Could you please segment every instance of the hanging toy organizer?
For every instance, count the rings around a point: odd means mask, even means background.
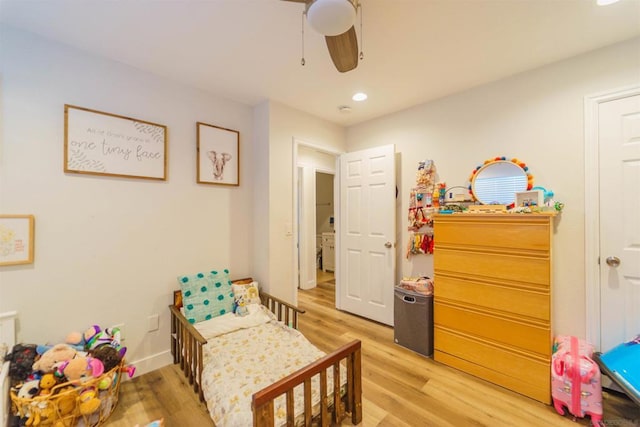
[[[424,254],[432,254],[434,246],[433,225],[433,214],[437,212],[441,202],[444,198],[444,184],[436,184],[435,180],[436,170],[434,162],[430,160],[419,161],[416,177],[416,186],[411,189],[409,201],[408,220],[408,229],[410,233],[406,256],[407,260],[411,255]]]
[[[431,231],[426,231],[424,232],[413,232],[409,239],[408,250],[408,256],[412,255],[425,254],[433,254],[434,245],[433,232]]]

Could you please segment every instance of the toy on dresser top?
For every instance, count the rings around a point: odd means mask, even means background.
[[[74,332],[67,335],[65,342],[52,345],[17,344],[6,358],[10,362],[9,375],[12,384],[11,392],[15,425],[36,425],[47,423],[55,425],[62,415],[74,419],[104,412],[97,412],[102,405],[101,398],[109,401],[109,407],[113,406],[113,395],[117,393],[120,372],[127,372],[131,378],[136,368],[132,366],[125,367],[123,359],[127,349],[121,345],[120,331],[116,328],[109,328],[102,330],[98,325],[93,325],[82,333]]]

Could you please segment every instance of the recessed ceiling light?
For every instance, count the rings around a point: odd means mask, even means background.
[[[617,2],[620,0],[597,0],[597,4],[600,6],[604,6],[612,4]]]
[[[362,92],[358,92],[353,95],[352,98],[355,101],[363,101],[367,99],[367,95],[366,94]]]

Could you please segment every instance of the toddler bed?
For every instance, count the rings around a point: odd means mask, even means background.
[[[319,351],[297,329],[299,316],[303,311],[262,291],[258,292],[255,286],[255,293],[261,304],[247,304],[245,316],[238,316],[232,312],[195,322],[186,311],[192,307],[188,300],[183,303],[184,288],[174,293],[174,304],[170,306],[171,318],[171,346],[174,363],[178,363],[194,391],[206,405],[212,418],[218,427],[227,426],[336,425],[349,416],[353,424],[360,424],[362,417],[361,394],[360,341],[356,340],[327,355]],[[252,290],[253,282],[250,278],[233,282],[234,286],[246,285],[245,289]]]

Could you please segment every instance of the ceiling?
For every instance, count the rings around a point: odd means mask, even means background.
[[[640,35],[640,0],[624,0],[606,7],[598,7],[593,0],[361,0],[363,33],[356,27],[365,58],[354,71],[341,74],[333,67],[323,38],[305,23],[304,48],[305,67],[301,65],[302,45],[301,37],[303,4],[277,0],[0,0],[0,22],[166,77],[229,99],[252,105],[271,99],[344,126],[352,125],[566,58]],[[357,103],[351,100],[352,93],[366,91],[369,100]],[[352,107],[350,112],[339,112],[340,105]]]

